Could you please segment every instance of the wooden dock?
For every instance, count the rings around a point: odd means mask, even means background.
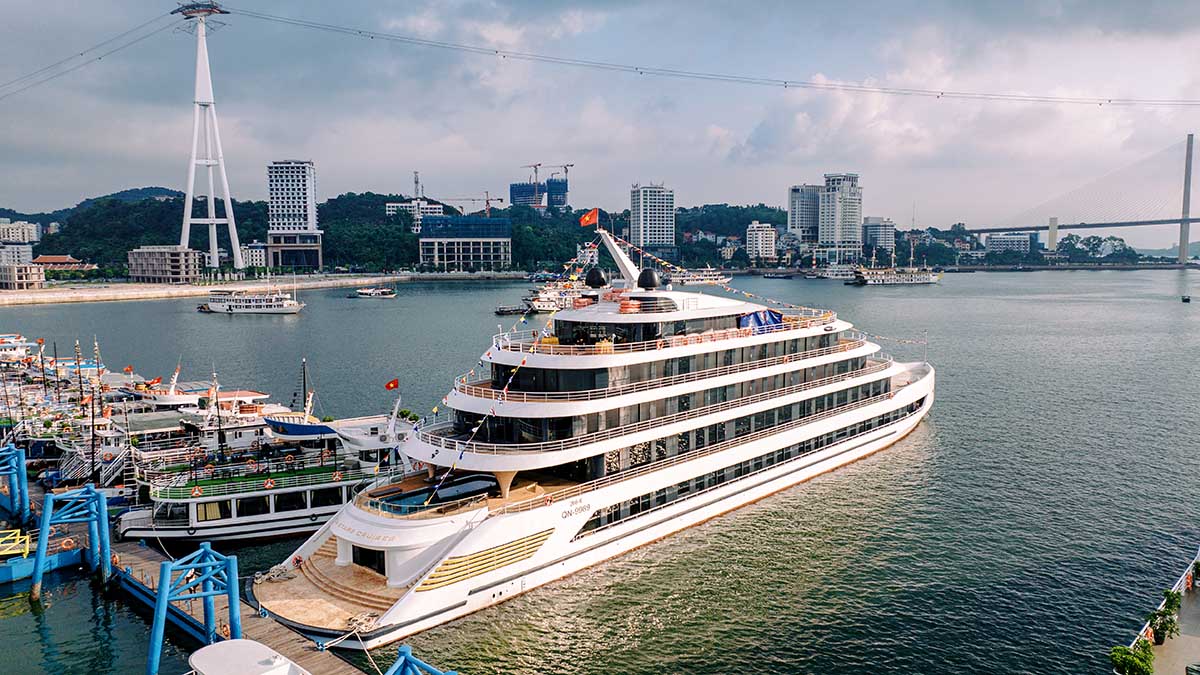
[[[269,618],[261,618],[255,609],[243,601],[239,606],[243,638],[256,641],[268,646],[310,672],[322,675],[363,675],[363,671],[340,658],[331,651],[318,651],[314,643],[291,629]],[[149,601],[152,607],[158,584],[160,564],[168,558],[160,551],[132,542],[113,542],[112,550],[120,559],[115,571],[124,587],[140,599]],[[188,631],[198,638],[203,626],[203,602],[199,600],[173,602],[174,607],[195,622],[197,629]],[[227,600],[219,596],[215,600],[218,633],[228,621],[221,618],[228,617]]]

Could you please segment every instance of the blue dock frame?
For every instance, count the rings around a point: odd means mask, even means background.
[[[57,525],[75,523],[85,523],[88,527],[88,548],[86,556],[82,556],[93,571],[99,571],[102,582],[107,582],[111,575],[109,527],[106,496],[89,483],[82,488],[59,494],[47,493],[44,498],[32,578],[31,600],[40,600],[43,575],[45,571],[51,528]]]

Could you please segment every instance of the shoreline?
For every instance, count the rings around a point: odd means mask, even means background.
[[[112,302],[206,297],[212,289],[243,290],[273,286],[287,289],[293,287],[292,281],[279,277],[269,284],[264,280],[226,282],[198,285],[178,285],[123,282],[77,283],[67,282],[36,290],[14,291],[0,291],[0,307],[46,304],[67,304],[97,302]],[[298,279],[293,286],[300,291],[326,288],[357,287],[418,281],[459,281],[490,280],[503,281],[524,280],[525,272],[447,273],[426,273],[414,272],[385,275],[331,275]]]

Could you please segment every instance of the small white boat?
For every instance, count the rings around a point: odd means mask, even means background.
[[[310,672],[268,646],[255,641],[244,639],[221,640],[198,650],[189,657],[188,664],[197,675],[311,675]]]
[[[357,289],[353,297],[360,298],[379,298],[386,299],[395,298],[397,294],[395,288],[385,287],[369,287]]]
[[[205,313],[230,314],[298,314],[306,304],[294,299],[293,294],[277,289],[255,289],[253,290],[211,290],[207,303],[198,306],[198,311]]]

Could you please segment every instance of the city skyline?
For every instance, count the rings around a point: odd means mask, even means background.
[[[362,40],[270,23],[234,13],[209,40],[230,178],[239,199],[266,199],[260,167],[279,157],[309,156],[323,167],[320,201],[345,191],[404,192],[411,170],[420,169],[430,196],[502,193],[508,184],[526,178],[522,163],[573,160],[572,203],[621,210],[630,182],[664,182],[676,189],[677,204],[758,203],[786,207],[787,189],[829,173],[854,172],[870,187],[862,210],[906,224],[915,203],[918,225],[947,227],[954,222],[1007,224],[1003,220],[1180,140],[1189,129],[1187,109],[942,101],[839,92],[788,91],[590,71]],[[265,3],[258,10],[402,34],[508,49],[682,68],[894,86],[934,86],[946,89],[1167,97],[1185,95],[1195,57],[1179,47],[1200,33],[1200,11],[1185,7],[1147,14],[1116,5],[1077,6],[1030,2],[1001,8],[887,3],[855,10],[754,6],[738,11],[687,12],[682,4],[546,6],[536,2],[501,5],[350,5],[344,9]],[[190,36],[165,32],[82,70],[6,100],[9,122],[0,133],[0,164],[7,178],[0,205],[29,213],[60,208],[94,196],[145,184],[183,189],[193,52]],[[29,2],[13,10],[12,39],[0,46],[0,82],[20,77],[70,49],[87,47],[150,18],[147,5],[96,4],[83,8],[47,8]],[[713,41],[682,54],[671,48],[691,35],[738,32],[759,32],[759,47],[746,49]],[[1139,246],[1166,246],[1176,241],[1173,227],[1110,231]],[[784,15],[803,11],[805,28],[797,35]]]

